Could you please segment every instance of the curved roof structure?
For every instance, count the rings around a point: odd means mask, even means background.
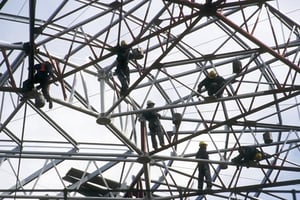
[[[4,0],[0,4],[0,22],[1,26],[0,47],[0,104],[0,178],[0,199],[7,199],[252,199],[300,199],[299,121],[300,65],[300,6],[297,0],[205,0],[53,0],[49,1],[35,0],[10,1]],[[48,60],[53,66],[54,77],[50,80],[50,92],[53,107],[49,109],[47,101],[43,107],[43,96],[36,84],[36,90],[26,89],[27,83],[34,79],[34,65]],[[133,53],[143,52],[129,61],[130,82],[128,88],[120,94],[122,86],[116,71],[117,61],[116,48],[123,39]],[[156,104],[148,110],[159,112],[165,144],[154,150],[147,121],[142,118],[149,100]],[[225,79],[222,95],[209,97],[207,87],[198,89],[198,85],[206,78],[211,70]],[[253,146],[264,154],[262,160],[245,164],[232,163],[242,146]],[[198,189],[198,163],[207,163],[211,172],[212,189]],[[206,142],[209,159],[195,159],[200,140]]]

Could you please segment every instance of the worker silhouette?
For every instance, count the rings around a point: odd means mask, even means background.
[[[115,72],[121,84],[121,88],[120,93],[121,96],[124,96],[128,88],[130,81],[130,76],[129,65],[128,67],[129,60],[134,58],[129,47],[126,42],[127,41],[122,40],[121,42],[115,49],[117,56],[117,66]]]
[[[34,65],[34,70],[33,83],[39,83],[39,85],[35,88],[38,90],[42,89],[41,90],[44,97],[49,104],[49,106],[50,110],[53,106],[53,105],[49,92],[49,81],[53,75],[53,68],[50,62],[46,61],[47,62],[44,62]]]
[[[142,117],[146,120],[148,121],[148,127],[149,127],[152,144],[152,147],[156,150],[158,147],[156,136],[158,137],[160,145],[163,146],[164,146],[164,136],[162,126],[160,122],[160,114],[155,111],[147,110],[146,111],[142,113]],[[147,109],[152,108],[154,107],[155,103],[150,100],[148,100],[147,103]]]
[[[253,163],[260,162],[258,161],[262,160],[263,156],[262,152],[258,151],[255,146],[241,146],[238,151],[239,153],[239,155],[232,159],[232,162],[238,164],[245,164],[247,165]]]
[[[223,92],[225,88],[224,86],[226,82],[224,78],[222,76],[218,76],[216,72],[213,70],[211,70],[206,78],[198,84],[198,90],[197,88],[198,93],[201,93],[201,90],[203,86],[204,86],[207,91],[209,96],[212,97],[222,97]]]
[[[211,189],[212,185],[211,173],[210,172],[209,165],[208,163],[198,162],[198,190],[203,190],[204,179],[204,177],[207,185],[207,190]],[[206,143],[202,141],[199,144],[199,148],[197,153],[196,156],[197,159],[209,159],[209,156],[206,149],[207,149],[207,143]]]

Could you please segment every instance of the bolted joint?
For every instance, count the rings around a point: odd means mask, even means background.
[[[203,14],[203,15],[208,17],[209,16],[215,16],[217,9],[216,5],[215,5],[211,3],[207,3],[205,4],[204,4],[201,10],[202,10]]]
[[[106,113],[101,113],[98,117],[96,121],[99,125],[106,125],[110,123],[111,121],[111,120],[110,116],[106,115],[104,114]]]
[[[137,160],[137,162],[142,163],[143,164],[148,163],[152,160],[151,159],[149,155],[144,155],[140,156]]]

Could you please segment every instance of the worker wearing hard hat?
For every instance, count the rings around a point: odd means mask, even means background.
[[[34,65],[33,67],[33,71],[34,75],[31,79],[24,81],[23,90],[24,88],[26,92],[29,92],[34,89],[38,91],[36,97],[35,98],[35,105],[38,107],[43,107],[45,103],[44,100],[45,98],[48,103],[49,103],[49,109],[51,109],[53,105],[52,100],[49,93],[50,84],[49,82],[51,78],[54,78],[53,66],[52,65],[49,61],[45,61]],[[35,88],[34,84],[39,84]],[[39,91],[40,89],[42,93],[42,96],[40,92]]]
[[[125,40],[122,40],[120,44],[114,49],[116,49],[117,57],[117,67],[115,72],[121,84],[121,86],[120,95],[122,96],[126,93],[130,82],[129,69],[128,65],[129,61],[133,57],[131,53],[130,49]]]
[[[156,150],[158,147],[156,136],[157,134],[159,141],[160,145],[163,146],[164,144],[164,136],[162,127],[160,121],[160,114],[155,111],[148,110],[143,113],[142,112],[142,117],[146,119],[148,121],[148,125],[150,132],[152,144],[152,147]],[[147,102],[147,108],[153,108],[155,104],[153,101],[149,100]]]
[[[198,84],[198,87],[197,92],[200,93],[203,86],[204,86],[207,91],[209,96],[221,97],[225,88],[224,86],[225,86],[226,81],[222,76],[218,76],[215,70],[211,70],[206,78]]]
[[[203,190],[204,178],[207,186],[207,189],[211,189],[212,185],[211,173],[210,172],[209,165],[207,162],[203,162],[199,161],[198,164],[198,190]],[[199,144],[199,148],[197,153],[196,156],[197,159],[209,159],[209,156],[207,152],[207,143],[206,143],[202,141]]]
[[[252,162],[258,162],[263,159],[263,153],[258,150],[257,150],[255,146],[241,146],[238,151],[239,151],[239,155],[232,159],[232,163],[233,162],[237,164],[246,164],[246,165],[251,163]]]

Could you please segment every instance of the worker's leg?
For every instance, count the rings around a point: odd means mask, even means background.
[[[207,189],[211,189],[212,185],[211,173],[210,172],[208,164],[207,167],[205,169],[204,174],[206,181],[207,185]]]
[[[156,136],[155,132],[151,132],[150,135],[151,135],[152,147],[156,150],[158,148],[157,145]]]
[[[164,136],[163,131],[161,126],[160,125],[157,129],[157,133],[159,140],[161,146],[164,146],[165,142],[164,144]]]
[[[202,170],[199,169],[198,172],[198,190],[203,190],[203,187],[204,175],[202,171]]]
[[[125,92],[126,92],[128,88],[128,84],[127,79],[125,75],[122,71],[118,71],[117,75],[119,80],[121,84],[121,90],[120,92],[122,96]]]

